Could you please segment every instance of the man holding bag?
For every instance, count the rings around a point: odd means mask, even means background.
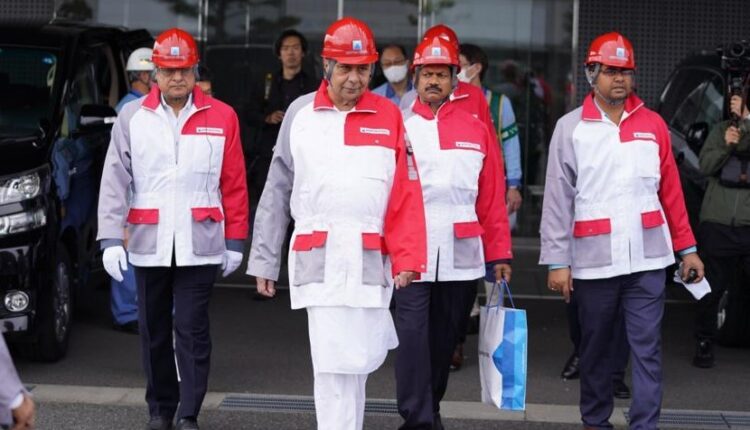
[[[699,282],[703,277],[703,264],[696,254],[695,241],[690,228],[677,169],[672,153],[668,129],[661,117],[649,110],[633,92],[635,64],[632,44],[619,33],[607,33],[594,40],[588,52],[585,73],[592,90],[581,107],[558,120],[550,145],[541,226],[541,264],[549,265],[548,288],[561,293],[567,302],[574,287],[581,328],[580,355],[580,409],[585,429],[612,428],[609,418],[613,410],[612,375],[614,368],[611,345],[618,313],[622,312],[633,359],[633,399],[629,412],[631,429],[656,429],[660,413],[662,393],[661,352],[661,326],[665,295],[665,268],[674,262],[673,252],[679,252],[683,261],[683,280],[693,270]]]
[[[432,37],[421,42],[414,53],[415,85],[418,97],[406,113],[404,122],[420,171],[427,225],[428,258],[426,271],[418,282],[396,291],[396,327],[400,343],[396,359],[397,399],[399,412],[405,421],[401,429],[442,428],[439,404],[446,390],[451,357],[472,296],[468,292],[476,288],[477,280],[485,274],[485,262],[492,266],[496,279],[510,280],[511,245],[506,206],[503,165],[498,145],[486,126],[450,99],[457,82],[459,55],[456,46],[440,37]]]

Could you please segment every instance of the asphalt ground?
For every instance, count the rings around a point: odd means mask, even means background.
[[[137,336],[112,331],[109,313],[109,290],[103,285],[85,293],[78,307],[68,355],[58,363],[33,363],[18,357],[16,364],[23,380],[35,388],[39,402],[39,429],[92,429],[141,428],[148,414],[141,395],[144,384]],[[210,307],[213,343],[212,366],[209,389],[215,399],[227,394],[312,396],[313,381],[305,311],[290,310],[288,290],[282,288],[274,300],[258,301],[249,278],[239,273],[220,281],[214,292]],[[444,403],[446,429],[566,429],[581,428],[577,423],[578,381],[562,381],[559,373],[572,348],[568,336],[564,304],[537,282],[545,276],[543,271],[530,265],[535,258],[533,244],[529,243],[527,250],[516,249],[514,288],[517,306],[527,310],[529,326],[527,414],[501,412],[481,404],[476,351],[477,335],[469,335],[465,349],[466,363],[460,371],[452,373]],[[665,388],[663,408],[670,410],[745,413],[750,410],[750,350],[717,348],[717,367],[709,370],[697,369],[690,364],[694,346],[692,334],[693,307],[681,290],[670,285],[663,327],[663,353]],[[204,429],[310,429],[315,427],[314,415],[309,412],[286,413],[257,410],[234,410],[210,405],[208,401],[201,418]],[[395,399],[395,384],[392,352],[382,367],[368,378],[367,393],[369,399]],[[397,428],[400,419],[394,415],[367,414],[365,421],[367,429]],[[613,422],[623,424],[628,401],[617,400]],[[130,396],[107,398],[101,389],[132,390]],[[730,428],[676,425],[670,428]]]

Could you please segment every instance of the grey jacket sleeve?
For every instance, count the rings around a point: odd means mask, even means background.
[[[2,334],[0,334],[0,424],[7,424],[7,415],[10,411],[10,404],[19,393],[25,392],[25,389],[20,380],[14,366]]]
[[[272,280],[278,280],[282,258],[281,254],[283,242],[286,236],[286,231],[291,218],[290,213],[290,201],[294,178],[294,163],[292,157],[290,143],[290,131],[296,115],[300,108],[312,102],[315,93],[311,93],[295,100],[289,107],[284,117],[276,143],[266,182],[259,202],[256,211],[251,249],[246,274]]]
[[[574,220],[574,205],[576,189],[577,168],[572,140],[572,134],[581,114],[579,109],[561,118],[556,125],[549,148],[549,158],[547,166],[542,215],[540,230],[541,244],[540,264],[548,265],[552,264],[571,265],[572,258],[571,251],[571,239]]]
[[[129,190],[132,180],[131,160],[129,134],[129,123],[134,114],[140,109],[141,102],[133,101],[125,105],[117,118],[111,132],[111,138],[104,164],[100,188],[98,210],[98,227],[97,240],[112,239],[123,240],[125,222],[129,205]]]

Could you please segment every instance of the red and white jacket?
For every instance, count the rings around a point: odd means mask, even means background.
[[[492,136],[483,123],[458,105],[455,101],[446,101],[434,114],[429,106],[416,99],[410,112],[405,115],[405,126],[420,170],[427,226],[428,262],[420,281],[447,281],[476,279],[485,275],[485,262],[512,259],[510,234],[505,199],[505,179],[500,151]]]
[[[155,85],[148,95],[125,105],[119,115],[113,129],[102,176],[98,212],[98,240],[120,242],[123,238],[123,226],[127,223],[130,236],[128,246],[129,261],[136,266],[171,266],[173,253],[177,266],[220,264],[226,247],[241,252],[249,227],[249,210],[244,160],[240,140],[238,119],[233,109],[224,103],[204,94],[197,86],[193,91],[191,104],[179,136],[175,136],[165,109],[161,104],[161,93]]]
[[[649,270],[662,269],[674,262],[673,250],[681,251],[696,245],[689,223],[676,164],[672,154],[669,132],[665,123],[659,115],[643,106],[643,102],[633,94],[628,98],[619,126],[604,117],[591,95],[585,98],[583,106],[563,116],[557,123],[550,145],[541,226],[541,251],[540,264],[572,266],[572,277],[579,279],[600,279]]]
[[[327,84],[324,80],[318,91],[302,96],[293,102],[285,113],[265,187],[256,212],[254,233],[247,274],[277,280],[282,259],[280,255],[290,217],[296,222],[288,262],[292,309],[314,306],[338,306],[388,308],[392,293],[392,276],[402,271],[424,272],[425,268],[425,223],[420,182],[413,157],[408,153],[401,113],[391,101],[366,91],[351,111],[338,111],[329,98]]]

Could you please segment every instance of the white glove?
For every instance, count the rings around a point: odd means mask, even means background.
[[[239,267],[241,263],[243,258],[243,254],[239,252],[228,250],[226,250],[224,254],[223,253],[221,268],[223,271],[221,276],[226,277],[233,272]]]
[[[103,261],[103,265],[108,274],[115,280],[119,282],[123,282],[123,276],[121,271],[128,271],[127,260],[127,255],[123,246],[111,246],[104,250],[102,259]]]

